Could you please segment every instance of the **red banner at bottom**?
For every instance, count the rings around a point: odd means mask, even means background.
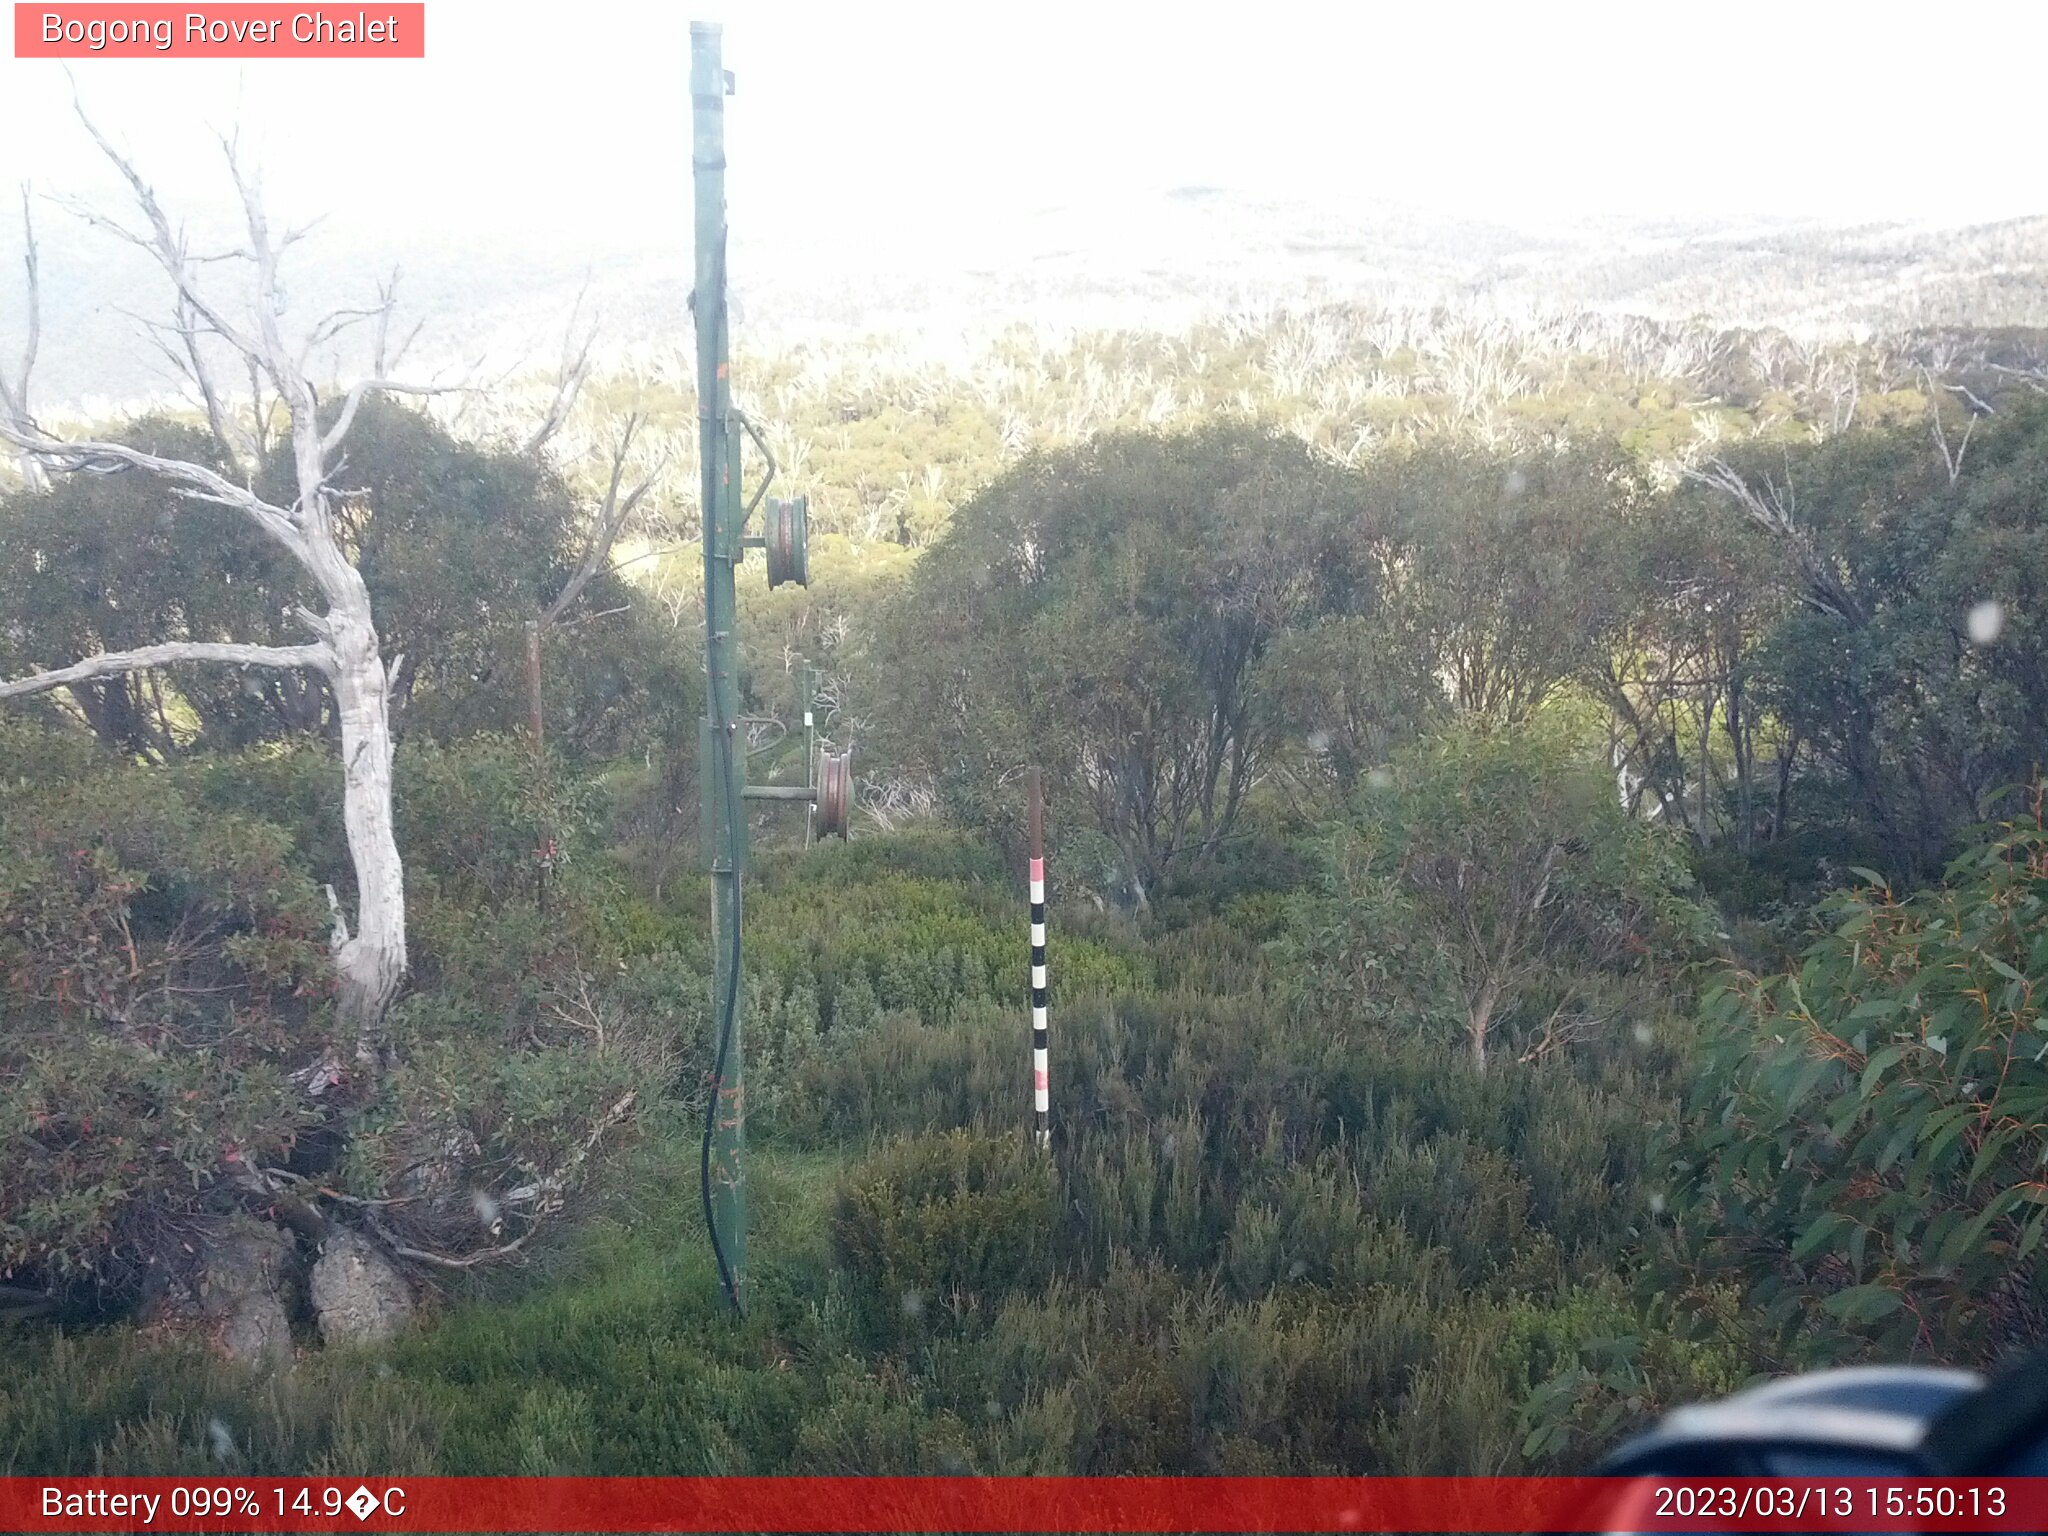
[[[486,1478],[350,1479],[28,1478],[0,1478],[0,1530],[15,1532],[372,1532],[1009,1533],[1166,1532],[2048,1531],[2048,1479],[1899,1480],[1895,1479],[1297,1478]]]

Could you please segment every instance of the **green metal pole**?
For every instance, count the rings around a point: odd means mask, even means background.
[[[818,669],[807,664],[802,667],[802,699],[803,717],[806,734],[806,781],[814,786],[819,782],[820,772],[817,760],[817,732],[814,714],[821,677]],[[810,848],[815,842],[816,806],[814,801],[806,810],[805,847]]]
[[[740,543],[737,432],[731,409],[727,326],[724,100],[730,86],[722,67],[721,26],[693,21],[691,79],[695,208],[695,283],[693,305],[696,330],[705,583],[707,704],[699,766],[702,816],[712,885],[714,1093],[707,1115],[703,1173],[705,1206],[723,1289],[734,1308],[743,1312],[747,1205],[744,1169],[744,1093],[739,1001],[741,894],[745,831],[742,799],[744,758],[736,749],[739,712],[735,564],[744,554]]]

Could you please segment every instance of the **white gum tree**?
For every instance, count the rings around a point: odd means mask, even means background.
[[[30,467],[31,484],[60,474],[137,472],[159,477],[184,497],[232,508],[293,557],[319,596],[320,609],[298,606],[292,615],[308,637],[297,645],[171,642],[85,657],[0,684],[0,701],[36,694],[85,680],[168,665],[199,664],[310,670],[325,679],[336,699],[344,783],[344,821],[356,884],[353,925],[335,901],[333,942],[343,1016],[352,1034],[358,1069],[376,1075],[387,1063],[382,1021],[408,967],[404,874],[394,834],[390,684],[398,662],[386,666],[364,578],[352,559],[335,482],[347,436],[364,399],[374,393],[433,394],[448,386],[403,382],[382,374],[396,285],[386,285],[375,304],[326,314],[298,337],[284,334],[280,258],[305,231],[272,235],[257,176],[244,170],[233,143],[223,143],[247,244],[227,254],[196,255],[135,166],[80,111],[87,130],[127,184],[140,222],[133,224],[81,207],[87,221],[147,253],[168,281],[169,320],[155,326],[156,340],[190,378],[234,479],[202,464],[159,456],[119,442],[60,438],[38,425],[27,409],[27,368],[0,404],[0,435]],[[354,326],[375,327],[374,371],[349,387],[324,423],[308,363],[314,352]],[[257,491],[258,469],[274,428],[291,453],[291,498],[272,500]],[[238,269],[252,280],[248,304],[232,307],[217,299],[222,269]],[[222,358],[249,381],[245,411],[223,384]],[[35,358],[35,273],[32,254],[29,363]]]

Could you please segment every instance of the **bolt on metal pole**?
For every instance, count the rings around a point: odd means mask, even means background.
[[[702,1153],[701,1181],[706,1216],[723,1290],[735,1309],[743,1312],[747,1209],[744,1167],[743,1057],[740,1026],[741,896],[745,830],[742,796],[744,759],[736,750],[739,713],[735,565],[744,555],[739,524],[738,429],[731,405],[727,324],[724,100],[732,85],[722,66],[722,28],[715,23],[691,23],[691,75],[695,212],[695,318],[705,587],[707,709],[700,740],[699,781],[712,896],[714,1065]]]

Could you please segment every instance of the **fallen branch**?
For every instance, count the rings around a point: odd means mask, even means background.
[[[542,1227],[547,1217],[559,1211],[575,1175],[608,1131],[626,1118],[637,1100],[637,1090],[627,1092],[603,1114],[582,1141],[553,1173],[505,1195],[503,1204],[526,1206],[527,1229],[509,1242],[459,1255],[442,1254],[406,1243],[379,1218],[379,1207],[398,1204],[396,1200],[374,1201],[336,1195],[322,1188],[320,1193],[357,1208],[373,1232],[395,1256],[445,1269],[466,1270],[515,1256]]]
[[[400,1241],[378,1220],[374,1211],[366,1209],[365,1217],[372,1229],[394,1255],[448,1269],[465,1270],[487,1263],[507,1258],[517,1253],[539,1228],[534,1226],[509,1243],[457,1257],[451,1257],[412,1247]]]

